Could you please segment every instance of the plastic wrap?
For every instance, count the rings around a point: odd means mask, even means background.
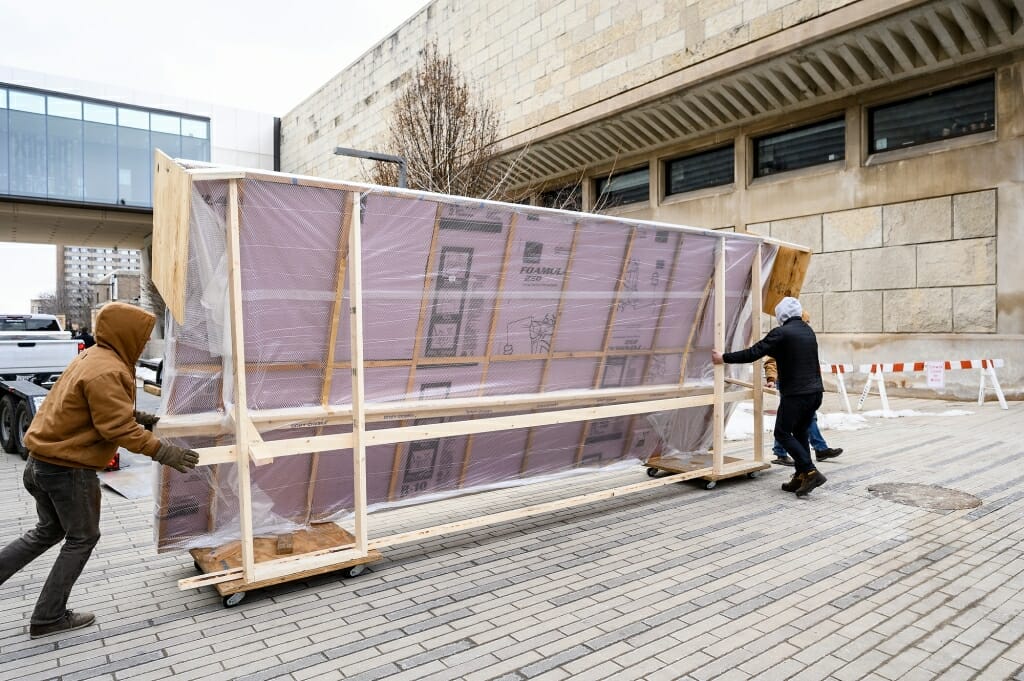
[[[366,403],[544,393],[554,400],[570,391],[636,386],[711,386],[713,275],[718,245],[725,247],[727,344],[744,346],[750,334],[749,292],[752,260],[759,238],[547,209],[367,187],[360,194],[364,373]],[[346,269],[349,190],[246,178],[239,186],[239,235],[247,408],[252,411],[351,404],[352,374]],[[372,509],[537,479],[649,456],[661,442],[647,417],[641,415],[368,447],[366,454],[367,495]],[[233,444],[230,412],[233,404],[226,242],[227,180],[195,181],[192,192],[185,316],[180,325],[168,316],[162,408],[165,414],[213,416],[220,427],[175,442],[193,448]],[[291,455],[250,469],[256,534],[287,531],[311,522],[343,517],[353,506],[352,450]],[[217,545],[239,535],[235,464],[219,464],[183,474],[161,467],[156,512],[159,549]],[[680,451],[706,450],[711,434],[711,407],[675,412],[670,446]],[[352,428],[315,418],[259,428],[264,441],[347,432]],[[765,243],[763,251],[768,273],[775,247]],[[399,422],[369,422],[368,429],[396,426]]]

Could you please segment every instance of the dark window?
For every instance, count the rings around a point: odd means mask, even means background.
[[[704,188],[734,183],[734,151],[733,144],[725,147],[709,150],[681,158],[671,160],[666,163],[665,195],[682,193]]]
[[[845,159],[845,119],[841,117],[834,119],[764,136],[754,140],[754,148],[755,178]]]
[[[4,85],[0,90],[0,194],[40,197],[68,201],[145,206],[151,205],[150,189],[153,148],[161,148],[171,155],[206,161],[210,159],[209,121],[175,114],[127,107],[74,97],[31,91]]]
[[[0,317],[0,331],[60,331],[59,322],[54,318],[34,318],[12,317]]]
[[[539,196],[539,205],[544,207],[576,211],[582,211],[582,187],[578,183],[544,191]]]
[[[17,195],[45,197],[47,189],[47,171],[45,98],[40,95],[11,91],[9,95],[9,156],[10,192]]]
[[[995,122],[995,86],[993,77],[981,81],[933,92],[906,100],[869,109],[868,113],[870,153],[887,151],[994,129]]]
[[[596,196],[595,209],[599,210],[627,204],[645,201],[649,199],[649,168],[645,167],[634,170],[628,171],[596,179]]]
[[[7,93],[5,89],[0,89],[0,194],[4,194],[8,193],[8,155],[9,137],[8,124]]]

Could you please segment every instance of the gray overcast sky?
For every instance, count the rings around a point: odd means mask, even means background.
[[[145,0],[41,0],[0,0],[0,63],[9,66],[266,112],[281,116],[423,7],[429,0],[325,0],[286,2],[279,0],[176,0],[172,2],[149,2]],[[55,258],[53,246],[0,244],[0,313],[28,312],[29,299],[55,286]]]

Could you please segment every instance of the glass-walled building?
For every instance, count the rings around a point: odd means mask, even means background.
[[[210,161],[210,120],[206,118],[0,84],[0,196],[89,204],[151,207],[153,150],[159,148],[170,156]]]

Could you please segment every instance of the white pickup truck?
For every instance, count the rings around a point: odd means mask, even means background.
[[[27,457],[27,452],[22,439],[36,411],[50,388],[69,363],[84,347],[84,343],[72,338],[70,332],[64,331],[55,316],[36,314],[9,315],[0,314],[0,443],[5,451]]]

